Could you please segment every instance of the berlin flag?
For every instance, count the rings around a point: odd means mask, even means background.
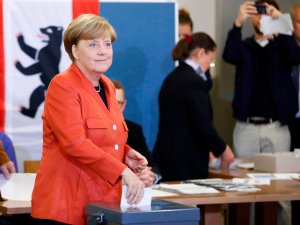
[[[0,19],[0,130],[4,132],[12,139],[16,152],[18,163],[19,171],[23,171],[23,160],[40,160],[42,152],[42,121],[41,117],[43,110],[44,98],[49,83],[53,76],[67,68],[71,62],[64,50],[62,38],[65,30],[70,22],[79,15],[83,13],[88,13],[99,14],[100,10],[100,5],[99,0],[0,0],[0,10],[1,14]]]

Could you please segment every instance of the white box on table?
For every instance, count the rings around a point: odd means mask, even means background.
[[[299,155],[294,153],[295,152],[281,152],[279,153],[260,153],[255,155],[254,158],[254,170],[258,170],[277,173],[278,172],[300,172],[300,157]]]

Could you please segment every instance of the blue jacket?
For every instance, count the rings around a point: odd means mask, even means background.
[[[296,64],[300,63],[300,47],[298,46],[294,37],[285,35],[280,35],[269,42],[270,47],[268,54],[267,76],[269,77],[270,86],[272,90],[272,95],[275,105],[277,111],[278,119],[282,124],[287,124],[292,119],[293,119],[297,109],[297,104],[295,92],[293,90],[291,75],[292,66]],[[245,121],[248,115],[249,105],[254,83],[256,78],[258,61],[257,58],[257,51],[260,46],[258,45],[253,37],[242,40],[241,28],[235,27],[235,26],[229,31],[223,55],[223,60],[236,66],[234,98],[232,104],[234,117],[239,120]]]

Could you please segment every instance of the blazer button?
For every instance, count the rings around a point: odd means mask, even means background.
[[[119,148],[118,144],[115,144],[114,148],[116,149],[114,150],[118,150]]]
[[[117,127],[114,123],[112,127],[114,129],[112,130],[117,130]]]

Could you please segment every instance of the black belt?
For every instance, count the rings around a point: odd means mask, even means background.
[[[272,123],[276,121],[276,120],[272,118],[258,117],[249,117],[246,119],[246,123],[257,125],[271,124]]]

